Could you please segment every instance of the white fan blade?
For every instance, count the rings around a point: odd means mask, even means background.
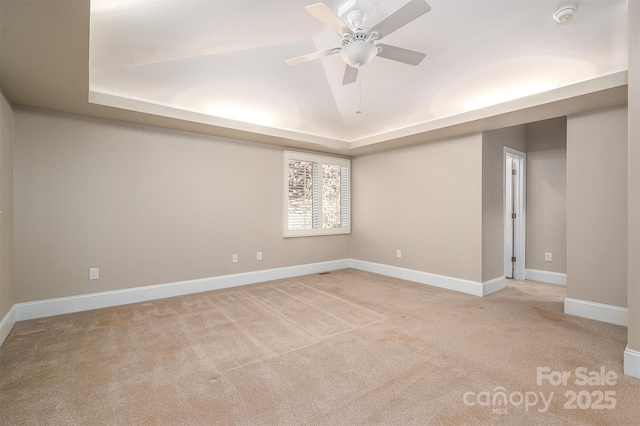
[[[416,66],[426,57],[426,54],[419,52],[398,47],[384,44],[377,44],[376,46],[382,47],[382,49],[377,55],[377,56],[396,61],[411,65]]]
[[[340,51],[340,48],[332,48],[329,49],[308,54],[301,56],[288,59],[284,62],[290,65],[295,65],[317,59],[337,53]]]
[[[355,68],[348,65],[346,65],[345,71],[342,84],[344,85],[351,84],[357,81],[358,73],[358,68]]]
[[[317,3],[306,7],[306,10],[310,13],[331,30],[341,37],[346,33],[352,33],[351,29],[323,3]]]
[[[393,32],[414,20],[430,11],[431,7],[423,0],[410,0],[410,1],[390,15],[371,29],[371,32],[375,31],[379,33],[381,38],[387,36]]]

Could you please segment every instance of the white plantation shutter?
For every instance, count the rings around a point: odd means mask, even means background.
[[[323,217],[322,228],[335,228],[341,226],[340,213],[340,204],[341,200],[340,195],[341,186],[340,181],[341,179],[340,166],[327,164],[323,164],[322,185],[322,213]]]
[[[340,217],[341,227],[350,228],[350,167],[342,166],[341,169],[341,185],[340,200],[341,206]]]
[[[312,229],[315,229],[319,227],[320,217],[320,202],[321,204],[320,196],[320,192],[316,189],[321,186],[320,164],[314,161],[313,166],[314,173],[313,174],[313,212]]]
[[[289,229],[297,230],[312,229],[317,222],[317,214],[314,213],[314,203],[317,203],[313,193],[313,188],[317,185],[318,179],[318,167],[314,162],[295,160],[290,159],[288,162],[288,204],[287,209],[288,213]]]
[[[285,206],[284,237],[336,234],[350,233],[350,160],[288,151],[284,152],[285,177]]]

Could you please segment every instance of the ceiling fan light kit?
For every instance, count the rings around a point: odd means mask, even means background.
[[[343,81],[343,85],[350,84],[357,81],[358,73],[361,67],[367,64],[376,56],[415,66],[419,64],[426,55],[420,52],[388,45],[377,45],[373,42],[381,39],[430,11],[431,7],[423,0],[409,0],[407,3],[370,29],[363,26],[367,15],[365,11],[358,9],[352,11],[347,14],[348,24],[336,15],[322,2],[305,7],[307,11],[335,33],[342,38],[342,46],[289,59],[284,62],[290,65],[295,65],[338,53],[346,65]]]
[[[342,47],[340,54],[341,58],[350,66],[354,68],[358,68],[369,63],[369,62],[383,49],[369,42],[365,41],[356,40]]]

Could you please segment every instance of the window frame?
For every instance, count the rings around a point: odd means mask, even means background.
[[[288,150],[283,150],[283,236],[286,238],[331,235],[342,235],[351,233],[351,160],[347,158],[301,152]],[[308,229],[289,229],[289,160],[310,162],[317,163],[321,174],[323,164],[346,167],[348,171],[348,182],[347,189],[348,193],[347,202],[347,209],[348,213],[347,218],[348,225],[335,228],[322,228],[322,194],[320,193],[317,197],[319,201],[317,208],[320,219],[318,228]],[[322,176],[320,176],[320,187],[322,187]]]

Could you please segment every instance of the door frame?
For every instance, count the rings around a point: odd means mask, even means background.
[[[510,195],[511,183],[511,176],[507,174],[507,155],[517,158],[520,172],[517,176],[516,183],[520,196],[515,205],[516,215],[514,234],[514,254],[516,261],[513,270],[513,278],[519,280],[525,280],[525,249],[526,227],[526,153],[504,146],[503,151],[503,159],[502,163],[503,177],[503,229],[504,241],[503,250],[504,268],[505,276],[511,276],[511,261],[507,248],[511,246],[512,242],[508,237],[510,233],[507,228],[511,226],[511,213],[507,206],[507,201],[511,199]]]

